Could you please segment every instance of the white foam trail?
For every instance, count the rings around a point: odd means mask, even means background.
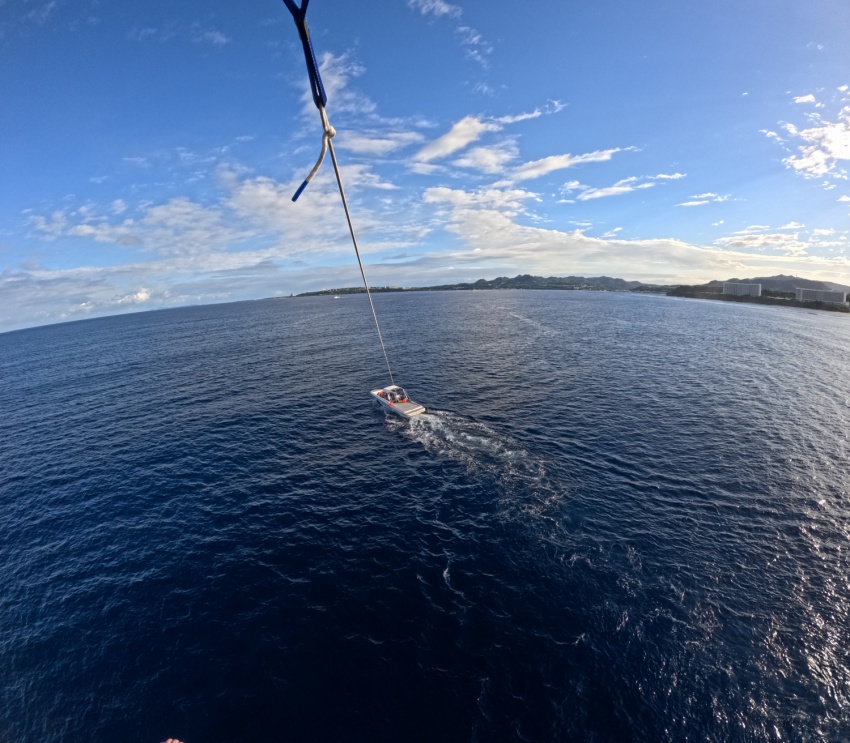
[[[566,495],[566,487],[553,483],[544,460],[531,452],[518,441],[485,424],[451,412],[432,410],[399,426],[400,433],[434,454],[463,464],[471,475],[494,480],[507,510],[518,509],[540,515],[547,509],[560,503]]]
[[[403,434],[412,440],[416,441],[430,451],[453,460],[462,462],[468,466],[470,470],[491,469],[496,465],[507,463],[522,463],[526,466],[531,465],[533,459],[529,453],[519,442],[515,441],[486,425],[447,411],[432,411],[412,419],[402,430]]]

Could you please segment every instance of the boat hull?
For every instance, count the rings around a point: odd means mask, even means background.
[[[405,402],[393,401],[388,398],[388,392],[396,390],[395,386],[390,388],[374,389],[369,394],[387,411],[405,419],[411,419],[427,411],[425,407],[411,400],[405,395]]]

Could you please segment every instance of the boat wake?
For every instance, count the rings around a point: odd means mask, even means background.
[[[418,443],[433,454],[462,464],[470,475],[484,480],[491,479],[504,500],[504,506],[510,510],[517,509],[539,515],[564,500],[567,494],[567,487],[551,475],[544,459],[530,451],[517,440],[498,431],[487,425],[452,412],[431,410],[399,425],[398,430],[405,437]]]

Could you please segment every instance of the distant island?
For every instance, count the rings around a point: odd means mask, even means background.
[[[511,289],[586,290],[629,291],[646,285],[640,282],[602,276],[590,278],[576,276],[560,277],[538,277],[525,274],[513,278],[501,277],[490,280],[481,279],[472,283],[461,283],[422,287],[402,287],[394,286],[370,287],[371,292],[444,291],[494,290]],[[333,289],[301,293],[298,297],[365,293],[363,286]]]
[[[593,277],[570,276],[564,277],[542,277],[525,274],[511,278],[502,276],[492,280],[480,279],[471,283],[461,283],[422,287],[376,286],[369,289],[374,293],[426,291],[466,291],[489,290],[583,290],[656,293],[668,296],[797,307],[850,313],[850,306],[820,301],[796,301],[795,290],[799,288],[820,290],[850,292],[850,287],[834,283],[783,275],[742,279],[734,278],[723,281],[716,280],[700,285],[666,285],[650,284],[605,276]],[[723,284],[727,282],[761,284],[762,290],[760,297],[723,294]],[[366,293],[364,287],[346,287],[299,293],[296,297],[331,296]]]

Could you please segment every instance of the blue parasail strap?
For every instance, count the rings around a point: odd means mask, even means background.
[[[306,13],[309,0],[303,0],[300,9],[293,0],[282,0],[293,16],[301,40],[310,81],[312,95],[314,103],[320,110],[327,105],[327,97],[322,83],[316,58],[311,42],[309,29],[306,20]]]

